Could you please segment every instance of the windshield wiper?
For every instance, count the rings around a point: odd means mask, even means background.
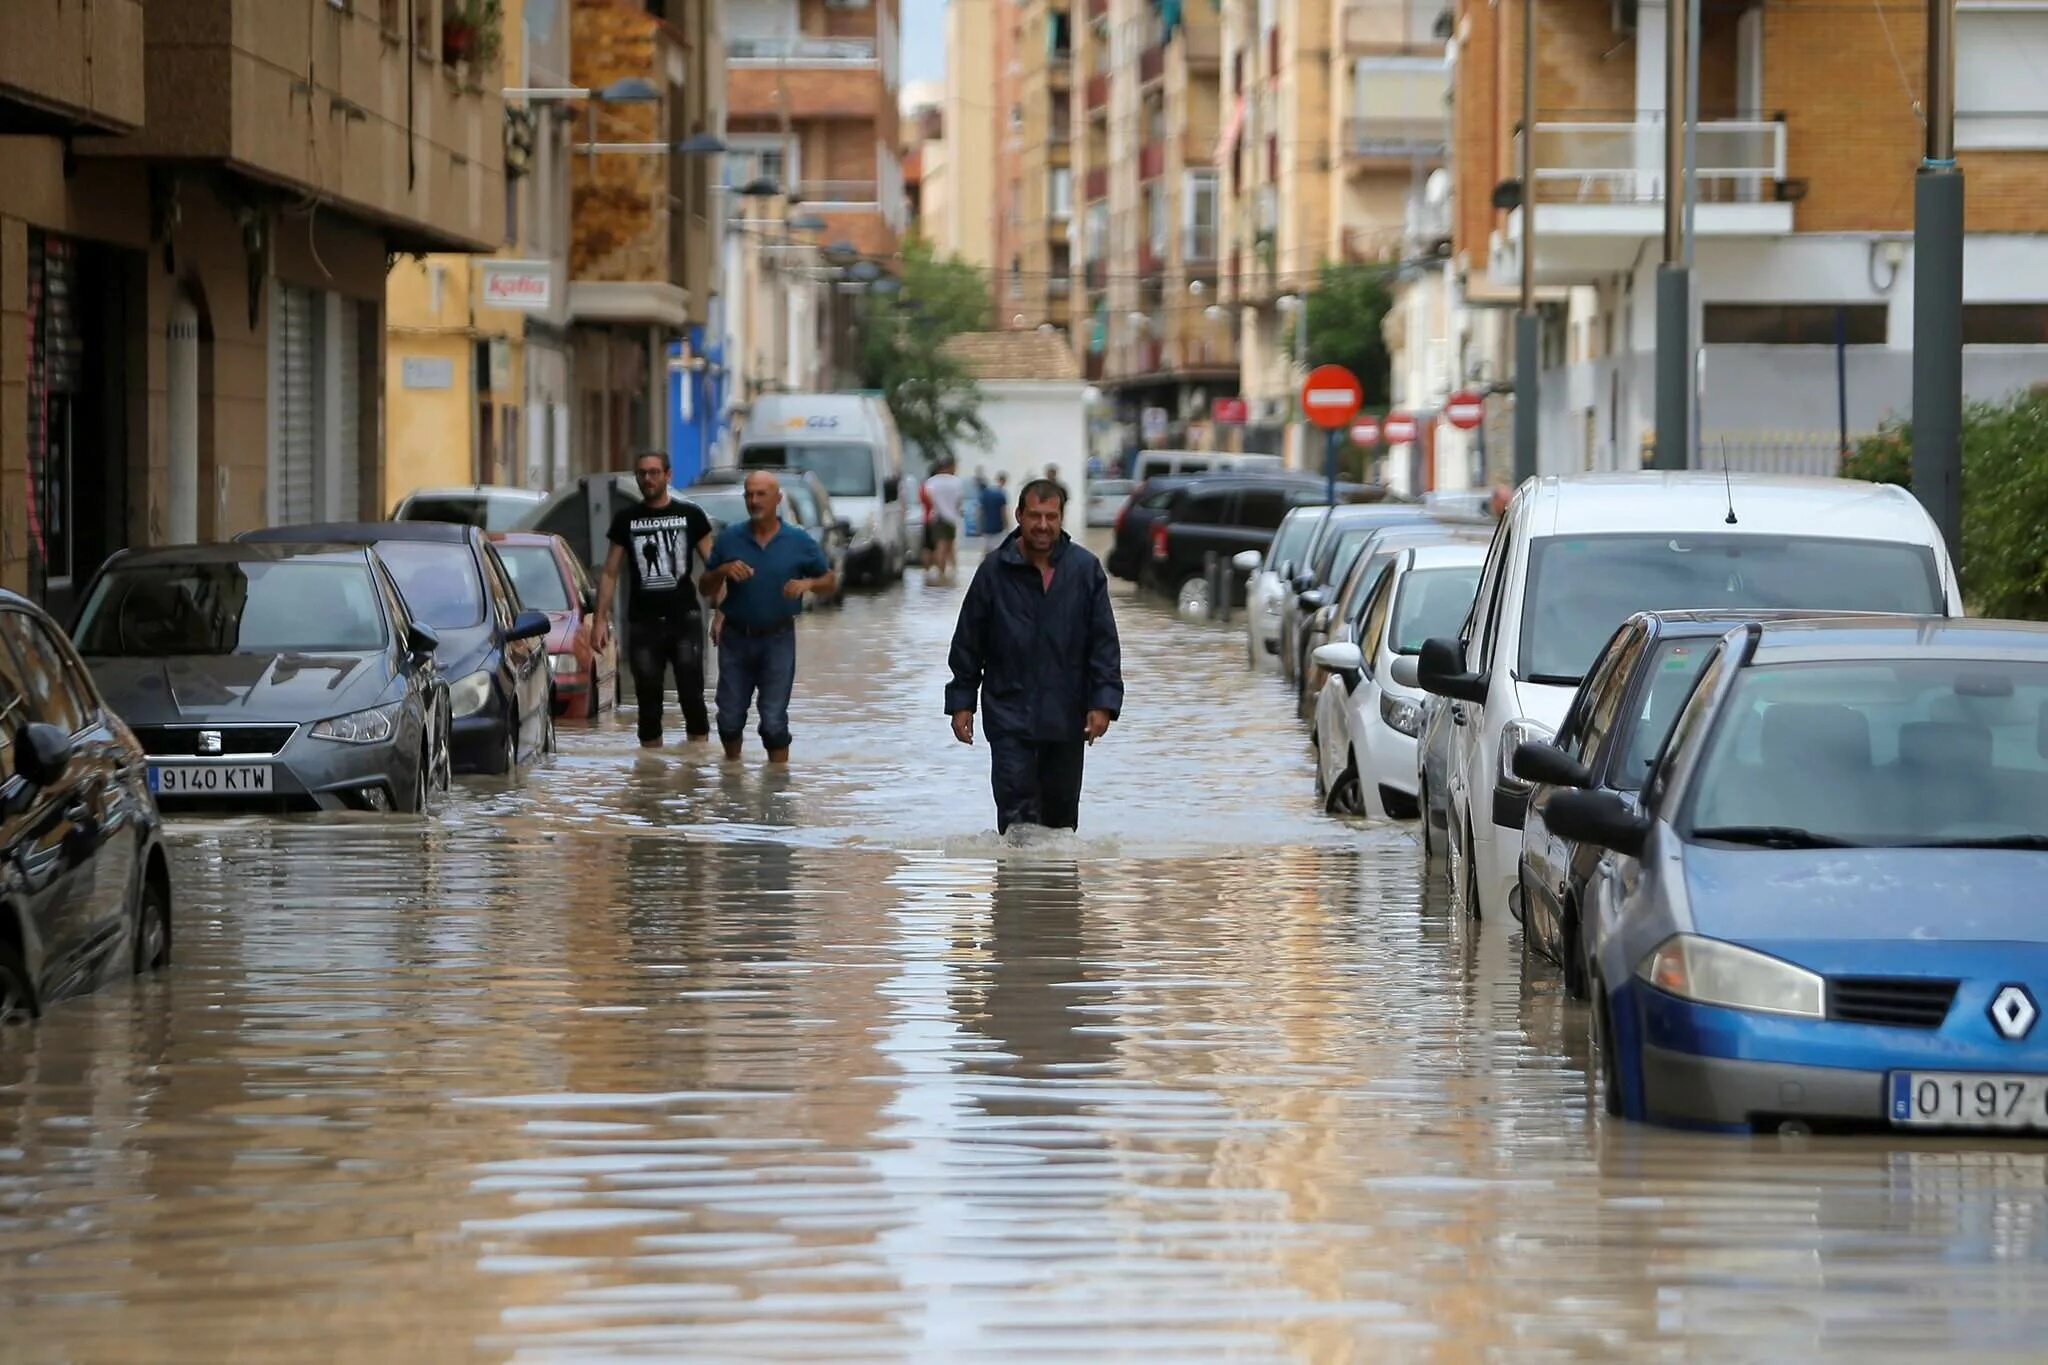
[[[1939,849],[2000,849],[2048,851],[2048,834],[2028,834],[1980,836],[1933,840],[1899,845],[1903,847]]]
[[[1778,825],[1727,825],[1692,829],[1689,838],[1706,839],[1778,849],[1850,848],[1863,846],[1851,840],[1820,834],[1802,827]]]
[[[1537,673],[1520,676],[1519,681],[1540,685],[1565,686],[1577,687],[1583,683],[1583,677],[1579,675],[1570,675]]]

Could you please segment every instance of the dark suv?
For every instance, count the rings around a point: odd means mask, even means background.
[[[1292,508],[1323,504],[1328,489],[1324,479],[1307,475],[1263,474],[1259,475],[1220,475],[1189,480],[1173,490],[1164,507],[1151,522],[1143,582],[1181,598],[1194,591],[1206,599],[1205,567],[1209,553],[1215,552],[1227,566],[1238,552],[1250,549],[1266,552],[1282,519]],[[1338,484],[1336,497],[1340,503],[1374,503],[1386,498],[1386,489],[1374,485]],[[1243,576],[1231,569],[1234,598],[1242,600]]]
[[[1104,565],[1112,576],[1136,583],[1142,583],[1150,552],[1152,524],[1164,515],[1175,494],[1193,479],[1188,476],[1161,476],[1141,482],[1134,488],[1115,518],[1112,545]]]

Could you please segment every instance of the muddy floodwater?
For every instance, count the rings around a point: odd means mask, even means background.
[[[1304,737],[1277,677],[1247,672],[1241,637],[1123,599],[1128,718],[1091,752],[1080,837],[1016,850],[995,840],[984,749],[951,742],[939,697],[956,588],[923,588],[905,587],[805,621],[791,773],[725,767],[704,747],[641,754],[626,716],[575,730],[522,786],[466,783],[440,819],[178,822],[176,967],[0,1034],[0,1357],[10,1361],[798,1359],[1085,1360],[2041,1359],[2048,1350],[2048,1143],[1727,1138],[1646,1132],[1589,1111],[1583,1016],[1546,976],[1525,987],[1514,924],[1466,925],[1424,883],[1409,833],[1319,815]]]

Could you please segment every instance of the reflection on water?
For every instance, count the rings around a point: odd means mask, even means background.
[[[1421,890],[1405,834],[1331,822],[1313,812],[1306,751],[1277,681],[1246,676],[1234,639],[1126,605],[1131,715],[1092,755],[1082,833],[1019,849],[992,838],[984,750],[951,743],[938,697],[951,594],[912,586],[806,623],[793,772],[727,766],[701,747],[641,755],[625,718],[563,733],[563,754],[524,786],[470,784],[444,821],[191,822],[177,829],[180,964],[164,978],[71,1004],[0,1041],[0,1289],[11,1359],[1155,1358],[1670,1358],[2037,1351],[2048,1313],[2048,1155],[2038,1145],[1703,1139],[1626,1129],[1588,1112],[1582,1019],[1549,982],[1523,989],[1512,925],[1469,926]]]

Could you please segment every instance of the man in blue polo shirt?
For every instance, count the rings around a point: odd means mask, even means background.
[[[715,721],[728,760],[740,759],[749,706],[757,704],[760,735],[771,763],[787,763],[790,741],[788,710],[795,674],[794,624],[807,591],[830,595],[838,583],[817,542],[804,529],[786,523],[779,514],[781,492],[775,476],[758,470],[746,476],[744,494],[749,521],[724,528],[714,541],[699,585],[707,601],[724,592]]]

